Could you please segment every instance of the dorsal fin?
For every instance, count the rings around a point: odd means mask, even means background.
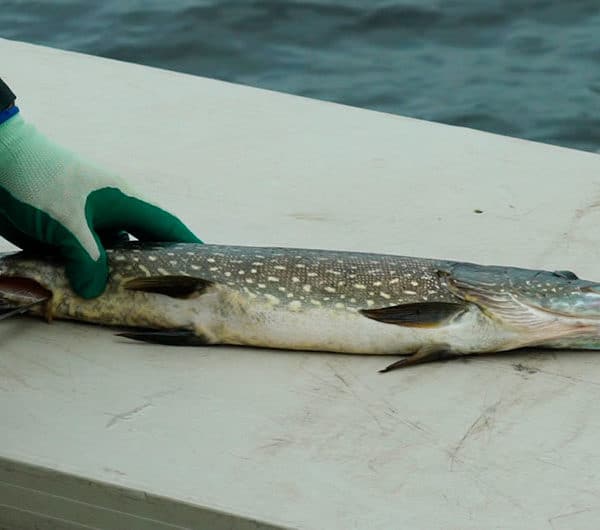
[[[161,276],[141,277],[132,279],[125,283],[125,288],[130,290],[161,294],[175,298],[189,298],[200,295],[209,287],[214,283],[200,278],[188,276],[165,275]]]

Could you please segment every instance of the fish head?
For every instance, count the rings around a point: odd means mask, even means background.
[[[478,305],[488,318],[500,323],[516,337],[510,347],[541,346],[553,347],[559,343],[560,347],[579,348],[583,344],[596,345],[595,350],[600,347],[600,284],[580,279],[572,273],[497,267],[484,267],[468,264],[458,264],[448,271],[443,271],[443,281],[449,289],[464,300]]]

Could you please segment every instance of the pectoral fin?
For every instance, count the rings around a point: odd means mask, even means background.
[[[439,360],[452,358],[457,356],[448,352],[448,345],[433,344],[422,347],[410,356],[399,360],[378,371],[381,373],[385,373],[396,369],[403,368],[420,364]]]
[[[468,304],[443,302],[426,302],[418,303],[402,304],[384,308],[360,310],[360,313],[369,318],[381,322],[410,327],[436,327],[447,321],[460,315],[466,310]]]
[[[141,277],[132,279],[125,283],[125,289],[161,294],[175,298],[189,298],[200,295],[209,287],[214,283],[200,278],[188,276],[165,275],[161,276]]]

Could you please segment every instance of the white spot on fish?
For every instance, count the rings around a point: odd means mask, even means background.
[[[226,277],[230,277],[231,276],[231,272],[228,271],[224,273]],[[194,268],[194,266],[191,267]],[[200,268],[198,267],[197,267],[198,269]]]
[[[127,258],[123,255],[115,255],[114,258],[117,261],[125,261],[126,259]]]
[[[157,260],[157,257],[152,255],[149,255],[148,258],[149,260],[154,262],[155,261]]]
[[[311,299],[311,303],[314,305],[319,306],[321,306],[321,302],[319,300]]]
[[[305,268],[305,265],[300,263],[295,265],[297,268]]]
[[[215,272],[219,270],[219,267],[211,267],[209,269],[211,272]]]
[[[146,276],[150,276],[151,275],[150,272],[144,265],[140,264],[138,265],[139,269],[144,272]]]
[[[245,271],[243,270],[239,270],[238,273],[240,275],[244,275],[245,273]]]
[[[266,288],[266,285],[262,283],[258,283],[258,287],[260,288],[264,288],[262,289]]]
[[[285,292],[286,290],[286,288],[282,286],[281,286],[277,288],[279,289],[278,290],[282,292]]]
[[[165,276],[169,274],[168,271],[167,271],[163,268],[158,268],[157,271],[159,274],[164,275],[165,275]]]
[[[257,266],[261,266],[264,264],[261,262],[252,262],[252,265]]]
[[[416,295],[416,292],[411,290],[404,290],[403,293],[409,295]]]
[[[288,305],[291,310],[298,310],[301,308],[302,304],[300,301],[296,300],[293,301],[288,304],[290,305]]]
[[[303,285],[303,290],[306,292],[310,292],[311,290],[311,285],[307,284]]]
[[[252,268],[250,272],[254,274],[258,273],[257,272],[257,269],[253,268]]]
[[[254,280],[250,278],[247,278],[245,279],[246,283],[251,284],[255,283],[254,282]]]
[[[316,277],[317,275],[318,274],[314,272],[311,272],[307,273],[307,276],[310,277]]]
[[[382,282],[380,281],[377,281],[373,282],[373,285],[376,286],[381,286],[382,284]]]
[[[391,284],[395,284],[399,282],[399,278],[394,278],[392,279],[391,279],[389,283]]]
[[[299,278],[294,276],[293,278],[292,276],[292,282],[297,283],[301,280]]]
[[[286,270],[286,267],[281,265],[276,265],[275,264],[274,269],[279,270]]]
[[[215,259],[213,258],[207,258],[207,262],[211,263],[215,263]]]
[[[335,291],[337,290],[333,287],[327,286],[324,288],[326,292],[333,293],[337,292]]]
[[[354,286],[356,289],[360,289],[362,290],[366,289],[366,286],[363,284],[354,284]]]
[[[367,300],[367,306],[372,307],[374,305],[374,301],[372,300]]]
[[[354,298],[350,298],[350,302],[352,303],[356,303],[356,299]]]
[[[267,279],[268,281],[273,282],[279,282],[279,278],[273,276],[269,276]]]
[[[194,270],[199,270],[200,268],[199,266],[192,264],[191,267]],[[226,275],[229,273],[225,273]]]
[[[294,296],[294,294],[290,292],[288,294],[287,292],[287,297],[289,298],[293,298]]]
[[[264,294],[265,298],[272,304],[275,305],[279,304],[279,299],[276,297],[270,294]]]
[[[416,287],[418,286],[418,282],[413,280],[413,281],[410,282],[412,286]]]
[[[252,299],[257,298],[257,295],[252,291],[246,287],[243,288],[243,289],[246,294],[248,294]]]
[[[388,299],[392,298],[391,297],[388,293],[382,292],[380,292],[380,294],[383,298]]]
[[[335,308],[339,309],[343,309],[345,307],[344,304],[338,302],[338,303],[335,304]]]

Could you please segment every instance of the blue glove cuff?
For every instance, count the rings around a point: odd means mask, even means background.
[[[19,112],[19,108],[17,106],[13,106],[9,108],[4,110],[5,111],[0,112],[0,125],[15,115]]]

